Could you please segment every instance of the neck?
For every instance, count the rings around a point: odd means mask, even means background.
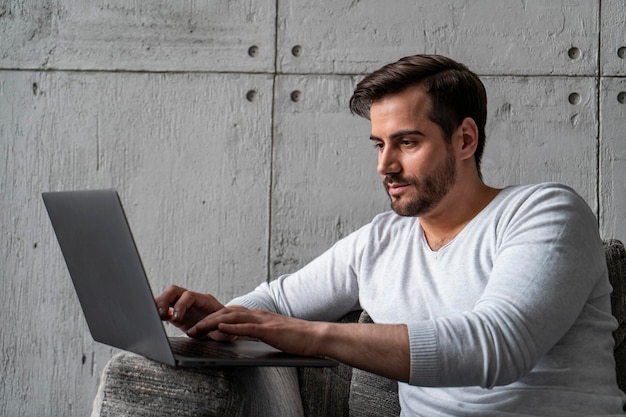
[[[501,190],[487,186],[482,181],[478,180],[473,184],[464,184],[458,183],[453,187],[445,198],[430,212],[420,217],[420,224],[424,232],[428,243],[432,250],[437,251],[448,243],[479,213],[490,203]]]

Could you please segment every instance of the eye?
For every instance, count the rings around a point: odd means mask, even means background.
[[[379,150],[383,148],[383,143],[381,142],[374,142],[373,146],[374,146],[375,149]]]

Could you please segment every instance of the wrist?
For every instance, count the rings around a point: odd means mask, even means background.
[[[310,347],[313,355],[334,357],[333,350],[333,346],[336,341],[333,337],[334,329],[337,323],[323,322],[312,322],[313,329]]]

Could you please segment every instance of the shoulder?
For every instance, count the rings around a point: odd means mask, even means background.
[[[506,229],[523,230],[551,230],[555,233],[564,235],[585,233],[588,237],[590,233],[597,233],[597,217],[585,200],[570,187],[563,184],[550,182],[538,184],[507,187],[502,192],[502,197],[498,205],[499,220]]]
[[[591,212],[588,205],[580,195],[570,187],[561,183],[551,182],[547,182],[537,184],[510,186],[503,189],[500,204],[513,207],[517,210],[537,211],[538,209],[552,211],[576,211]]]
[[[577,193],[569,186],[555,182],[545,182],[543,183],[507,186],[503,191],[507,193],[512,197],[523,198],[561,197],[566,198],[579,198]]]

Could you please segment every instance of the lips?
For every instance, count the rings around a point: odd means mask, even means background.
[[[390,195],[395,196],[401,194],[404,190],[410,186],[410,184],[406,183],[394,183],[396,182],[387,184],[388,192]]]
[[[386,187],[388,192],[390,196],[398,196],[405,191],[408,187],[412,185],[411,181],[409,181],[399,176],[389,175],[384,177],[383,182]]]

